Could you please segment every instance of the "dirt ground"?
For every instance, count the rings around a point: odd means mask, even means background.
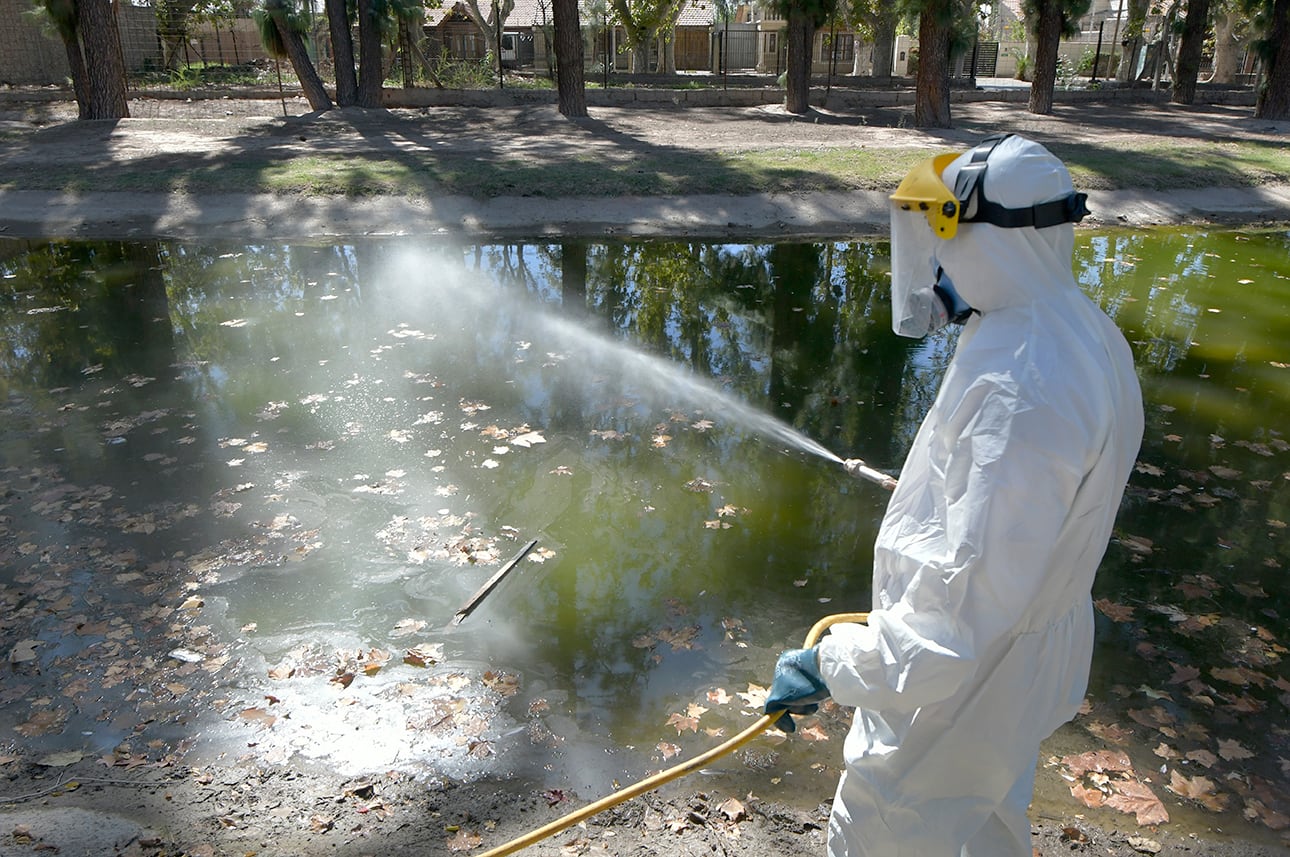
[[[794,118],[773,107],[699,110],[593,108],[590,120],[569,123],[547,105],[520,109],[450,108],[369,116],[345,111],[313,118],[300,101],[288,102],[285,120],[278,101],[136,101],[131,121],[78,126],[67,103],[38,104],[0,101],[0,158],[83,163],[189,154],[209,159],[246,157],[261,149],[306,154],[318,147],[406,145],[408,128],[449,148],[486,146],[502,157],[540,161],[586,147],[617,158],[639,146],[667,146],[678,150],[852,146],[861,134],[867,146],[964,147],[991,130],[1018,130],[1043,141],[1094,135],[1132,149],[1157,136],[1261,139],[1285,146],[1290,124],[1253,121],[1248,108],[1147,106],[1059,107],[1052,117],[1030,116],[1018,104],[957,105],[955,129],[932,133],[909,130],[907,111],[894,108]],[[269,765],[253,756],[198,765],[178,756],[166,762],[121,766],[85,759],[66,766],[34,757],[15,736],[0,736],[0,857],[37,854],[78,855],[429,855],[484,852],[562,815],[596,796],[575,796],[518,782],[419,782],[400,770],[358,780],[297,763]],[[325,238],[406,231],[409,222],[426,235],[724,235],[759,236],[879,233],[886,223],[886,200],[883,192],[706,198],[533,199],[528,197],[352,200],[249,197],[238,193],[192,199],[145,192],[68,196],[44,191],[0,190],[0,237]],[[709,788],[702,777],[688,777],[547,839],[527,852],[542,855],[721,855],[751,857],[822,853],[833,774],[812,783],[822,802],[811,810]],[[1266,856],[1285,852],[1272,837],[1261,845],[1210,829],[1201,836],[1136,825],[1130,815],[1090,810],[1073,800],[1032,816],[1035,854]],[[1109,220],[1130,224],[1224,220],[1245,222],[1290,219],[1290,181],[1259,188],[1202,189],[1168,194],[1099,191],[1092,204]],[[12,666],[0,666],[0,691]]]
[[[1200,141],[1255,140],[1284,147],[1290,123],[1253,120],[1249,107],[1155,104],[1059,104],[1051,116],[1032,116],[1018,103],[990,102],[955,104],[953,129],[926,131],[913,130],[908,107],[876,107],[845,113],[817,111],[799,118],[779,106],[679,109],[667,106],[591,107],[589,119],[569,121],[548,104],[508,108],[444,107],[371,113],[346,109],[313,116],[301,100],[286,102],[287,119],[278,100],[135,100],[129,121],[76,124],[72,105],[0,99],[0,159],[14,166],[99,166],[106,162],[162,165],[177,161],[201,166],[351,151],[389,151],[392,157],[409,146],[433,147],[442,164],[488,151],[502,164],[549,164],[587,153],[617,164],[646,152],[684,158],[688,153],[777,149],[818,150],[839,147],[961,149],[998,130],[1015,131],[1047,143],[1090,139],[1131,152],[1162,137]],[[887,224],[886,191],[649,197],[544,197],[516,194],[481,199],[475,196],[350,198],[249,195],[232,186],[227,193],[181,196],[147,192],[66,194],[15,189],[0,192],[0,235],[195,238],[208,235],[258,239],[403,234],[489,238],[669,236],[718,238],[882,234]],[[1088,188],[1094,216],[1085,222],[1137,225],[1210,221],[1245,222],[1290,219],[1290,176],[1258,187],[1202,187],[1152,192]]]

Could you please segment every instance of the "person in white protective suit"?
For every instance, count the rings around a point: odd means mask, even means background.
[[[921,337],[952,321],[963,325],[952,361],[906,459],[875,543],[872,608],[867,625],[840,624],[815,647],[781,654],[765,710],[786,712],[777,723],[791,732],[793,713],[812,713],[826,696],[856,709],[829,826],[828,851],[832,856],[1031,857],[1029,805],[1040,742],[1077,713],[1087,686],[1095,628],[1090,591],[1142,438],[1143,410],[1130,349],[1115,325],[1077,286],[1072,273],[1074,225],[1087,211],[1063,164],[1039,144],[1015,135],[989,139],[964,155],[941,155],[914,168],[892,196],[892,308],[895,333]]]

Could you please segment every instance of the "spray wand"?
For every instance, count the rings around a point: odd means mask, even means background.
[[[896,478],[869,467],[862,459],[848,459],[840,461],[847,472],[855,476],[875,483],[887,490],[894,490],[897,484]]]

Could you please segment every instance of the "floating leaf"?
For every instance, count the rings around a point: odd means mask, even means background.
[[[747,691],[736,693],[744,702],[745,707],[759,711],[763,709],[769,692],[768,688],[749,683]]]
[[[1186,777],[1175,768],[1171,773],[1171,779],[1167,787],[1171,791],[1180,796],[1197,802],[1209,809],[1219,813],[1227,808],[1227,796],[1217,792],[1214,782],[1204,776]]]
[[[829,737],[819,723],[814,723],[809,726],[803,727],[797,729],[797,735],[802,739],[811,742],[828,741]]]
[[[406,664],[418,667],[432,666],[443,659],[443,644],[436,644],[422,643],[406,651],[403,659]]]
[[[1236,761],[1253,758],[1255,754],[1243,746],[1240,742],[1233,739],[1219,739],[1218,743],[1219,747],[1219,756],[1228,761]]]
[[[677,745],[662,741],[655,745],[662,755],[665,761],[674,757],[681,752],[681,748]]]
[[[1134,617],[1134,609],[1131,607],[1115,603],[1107,599],[1100,599],[1094,602],[1096,608],[1113,621],[1118,622],[1125,622],[1132,621]]]
[[[708,691],[707,700],[712,703],[719,705],[724,705],[730,702],[732,698],[723,688],[718,688]]]
[[[693,732],[697,732],[698,726],[698,717],[691,717],[678,713],[672,713],[666,724],[677,729],[678,735],[687,730]]]
[[[39,646],[44,645],[42,641],[28,639],[21,641],[14,646],[9,655],[9,660],[13,663],[22,663],[36,660],[38,657],[36,650]]]
[[[399,637],[408,636],[417,633],[426,626],[426,621],[408,618],[399,621],[390,632],[388,636],[395,637]]]
[[[275,715],[271,714],[265,709],[257,707],[253,707],[242,710],[238,716],[243,720],[253,725],[258,725],[264,728],[268,728],[272,726],[277,719]]]
[[[543,443],[547,442],[540,432],[535,431],[531,431],[509,439],[511,444],[523,448],[529,448],[537,444]]]

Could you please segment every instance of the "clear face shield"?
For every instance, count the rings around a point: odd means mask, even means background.
[[[939,245],[957,234],[959,201],[940,178],[942,171],[958,156],[949,154],[929,159],[912,169],[891,197],[892,330],[898,335],[913,338],[925,337],[952,322],[962,323],[971,311],[955,292],[937,259]]]

